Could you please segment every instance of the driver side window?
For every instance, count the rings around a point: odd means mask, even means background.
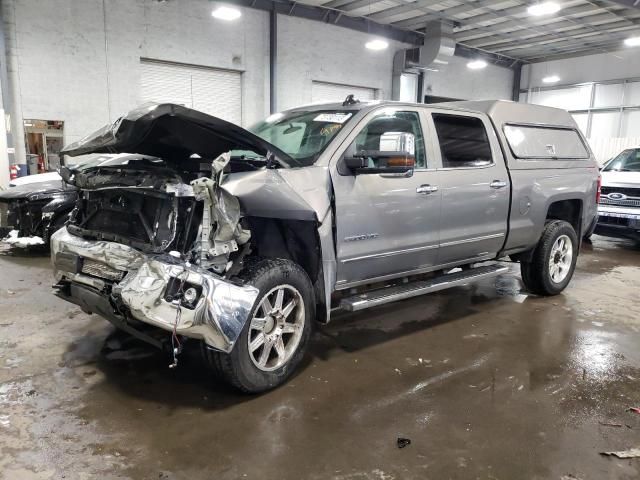
[[[405,111],[387,112],[385,111],[371,120],[361,131],[357,136],[352,145],[354,153],[362,151],[385,151],[398,150],[391,139],[395,136],[390,134],[407,133],[414,135],[415,146],[415,167],[419,169],[426,169],[426,158],[424,140],[418,112]]]

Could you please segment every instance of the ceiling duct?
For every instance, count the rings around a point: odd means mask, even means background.
[[[400,99],[400,78],[403,73],[420,73],[426,71],[438,71],[445,67],[448,63],[450,58],[454,55],[456,43],[453,36],[453,25],[437,21],[435,22],[428,22],[425,27],[424,43],[422,46],[398,51],[394,57],[393,65],[392,96],[394,100]]]

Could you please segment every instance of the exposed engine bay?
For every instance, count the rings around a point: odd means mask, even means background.
[[[146,253],[157,253],[170,252],[190,263],[223,274],[232,265],[231,256],[250,240],[250,232],[240,225],[240,206],[238,199],[223,189],[218,188],[223,176],[223,172],[231,157],[226,152],[213,161],[210,177],[201,172],[177,171],[165,166],[143,164],[112,168],[99,168],[76,175],[72,182],[81,189],[77,206],[67,227],[70,233],[89,239],[113,241],[133,247]]]
[[[173,331],[175,354],[179,353],[179,334],[204,338],[209,345],[222,350],[228,350],[244,324],[242,317],[248,314],[257,293],[254,288],[224,281],[224,276],[249,247],[250,232],[241,226],[240,205],[238,199],[219,186],[231,156],[225,152],[210,164],[210,177],[201,169],[189,171],[172,167],[159,159],[135,161],[123,166],[90,169],[75,175],[67,172],[66,180],[79,188],[80,192],[76,207],[66,228],[54,235],[52,245],[54,266],[58,279],[58,294],[89,311],[101,314],[122,328],[135,319]]]

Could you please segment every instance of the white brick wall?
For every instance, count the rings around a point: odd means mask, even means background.
[[[229,69],[242,70],[244,96],[243,117],[248,125],[262,118],[268,113],[268,37],[268,17],[266,13],[244,8],[241,20],[227,23],[211,18],[212,5],[208,0],[182,0],[163,3],[146,0],[106,0],[106,23],[103,17],[103,0],[3,0],[15,4],[16,28],[23,118],[65,120],[65,141],[71,143],[136,106],[138,102],[139,62],[142,57]],[[107,40],[105,49],[105,22]]]
[[[15,39],[19,70],[20,96],[24,118],[65,120],[65,142],[72,142],[110,121],[138,104],[140,57],[243,71],[243,121],[247,126],[268,115],[269,95],[269,18],[266,12],[243,8],[241,20],[225,22],[211,18],[212,3],[208,0],[173,0],[162,3],[151,0],[1,0],[6,6],[15,6]],[[407,46],[392,41],[389,50],[374,52],[363,47],[370,35],[335,26],[287,16],[278,15],[278,106],[280,110],[311,102],[311,85],[313,80],[376,88],[381,99],[391,98],[392,56],[397,49]],[[490,66],[483,72],[469,72],[464,66],[467,60],[455,58],[443,72],[429,75],[427,81],[433,95],[467,98],[509,98],[511,90],[511,71]]]
[[[365,43],[372,37],[367,34],[323,23],[291,17],[278,15],[278,35],[277,94],[278,110],[311,103],[311,81],[320,81],[373,88],[377,89],[378,98],[389,99],[391,95],[392,67],[393,56],[396,50],[408,46],[398,42],[389,41],[391,47],[382,51],[372,51],[365,48]]]
[[[640,77],[640,49],[629,49],[612,52],[526,65],[523,69],[522,73],[521,88],[525,89],[546,86],[542,81],[545,76],[552,75],[558,75],[561,79],[559,84],[574,84],[587,82],[611,80]]]
[[[424,91],[425,95],[430,95],[469,100],[496,99],[512,100],[513,76],[513,70],[492,65],[480,70],[470,70],[466,66],[470,59],[455,56],[449,59],[449,63],[437,72],[426,72]]]

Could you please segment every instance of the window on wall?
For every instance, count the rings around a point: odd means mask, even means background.
[[[636,113],[640,111],[640,80],[634,79],[562,87],[537,89],[527,92],[521,92],[520,101],[565,109],[571,113],[578,126],[584,135],[591,139],[626,138],[640,138],[640,116]]]
[[[479,118],[473,117],[444,114],[432,114],[440,146],[443,168],[478,167],[490,166],[493,162],[491,149],[484,124]]]

